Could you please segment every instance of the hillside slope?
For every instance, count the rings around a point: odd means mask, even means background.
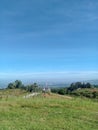
[[[1,98],[0,99],[0,130],[46,130],[98,130],[98,102],[94,101],[93,100],[84,98],[85,99],[77,98],[69,98],[66,96],[60,96],[55,94],[45,95],[42,94],[32,98],[24,99],[23,97],[26,93],[21,94],[11,95],[12,92],[10,92],[10,96],[7,95],[7,97],[5,96]]]

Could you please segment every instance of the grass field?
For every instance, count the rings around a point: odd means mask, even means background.
[[[52,94],[44,96],[42,95],[38,95],[37,97],[27,98],[27,99],[22,96],[27,94],[18,90],[14,90],[14,92],[11,90],[10,92],[1,90],[0,93],[0,130],[98,130],[98,102],[90,99],[82,98],[84,99],[79,98],[63,96],[55,95],[57,94]]]

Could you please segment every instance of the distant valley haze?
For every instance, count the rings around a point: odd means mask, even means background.
[[[9,82],[13,82],[18,79],[19,80],[20,80],[25,84],[31,84],[35,82],[39,84],[43,84],[47,83],[48,85],[61,84],[71,84],[72,82],[76,82],[78,81],[83,82],[87,82],[87,81],[92,83],[92,84],[96,83],[94,84],[98,83],[98,73],[93,71],[83,72],[84,71],[80,72],[79,71],[77,72],[49,72],[45,73],[47,72],[33,73],[23,73],[19,74],[21,73],[15,74],[17,73],[13,74],[0,74],[0,83],[1,87],[6,87]]]

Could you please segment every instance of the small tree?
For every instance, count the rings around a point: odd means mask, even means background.
[[[16,80],[15,83],[15,88],[22,88],[22,82],[20,80]]]
[[[38,87],[37,83],[35,83],[33,84],[34,92],[36,92],[38,88]]]
[[[10,89],[14,89],[14,84],[13,83],[9,83],[7,88]]]

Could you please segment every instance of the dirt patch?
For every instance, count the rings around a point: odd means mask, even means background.
[[[72,99],[72,97],[64,95],[55,94],[51,93],[50,94],[46,93],[41,95],[44,97],[49,98],[63,98],[68,99]]]

